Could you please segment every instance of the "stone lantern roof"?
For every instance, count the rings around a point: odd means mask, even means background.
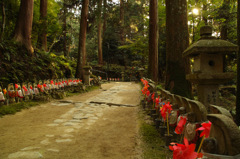
[[[230,54],[233,52],[237,52],[238,50],[238,46],[232,43],[225,40],[217,39],[217,38],[212,36],[212,27],[210,26],[203,26],[200,30],[201,39],[199,40],[186,49],[183,53],[183,57],[188,56],[192,57],[202,53],[213,54]]]

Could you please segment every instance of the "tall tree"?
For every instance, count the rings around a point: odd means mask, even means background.
[[[238,51],[237,60],[237,86],[236,101],[236,122],[239,127],[240,125],[240,51]],[[237,39],[238,45],[240,48],[240,0],[238,0],[237,15]]]
[[[124,43],[125,38],[124,33],[124,1],[122,0],[120,0],[120,35],[122,43]]]
[[[102,19],[101,21],[102,17],[102,0],[98,0],[98,64],[101,65],[103,64],[102,47]]]
[[[33,55],[34,50],[32,46],[31,39],[32,26],[33,16],[33,9],[34,1],[32,0],[21,0],[20,8],[17,21],[15,28],[14,40],[18,42],[26,47],[29,53],[29,55]]]
[[[103,37],[105,32],[106,31],[107,23],[107,0],[104,0],[104,7],[103,14],[104,18],[103,25]]]
[[[228,27],[231,13],[230,15],[230,8],[231,8],[230,4],[230,0],[224,0],[222,5],[219,10],[219,14],[220,18],[223,18],[224,20],[224,21],[221,25],[221,39],[226,40],[228,39]]]
[[[149,58],[148,71],[150,75],[150,79],[151,77],[156,83],[158,80],[158,1],[156,0],[150,0],[150,4],[149,15],[150,19],[149,20]]]
[[[87,26],[88,12],[89,0],[83,0],[82,4],[81,15],[80,25],[79,38],[78,56],[77,61],[76,75],[74,76],[77,78],[82,78],[83,74],[83,67],[86,63],[86,38]]]
[[[188,97],[191,97],[191,84],[190,82],[186,80],[186,74],[190,73],[190,68],[189,59],[184,59],[182,56],[183,51],[188,48],[189,42],[188,26],[187,15],[187,4],[186,0],[167,0],[166,3],[166,89],[170,90],[173,93]]]
[[[40,21],[41,25],[39,34],[38,38],[39,48],[45,51],[47,51],[47,6],[48,0],[40,0]]]
[[[3,0],[0,4],[1,7],[0,7],[2,14],[2,22],[0,24],[1,24],[0,35],[0,43],[2,39],[3,39],[4,33],[5,28],[6,20],[5,5]]]
[[[63,9],[63,36],[64,36],[63,40],[64,38],[63,43],[63,48],[64,56],[67,57],[68,56],[67,45],[67,4],[66,0],[64,0]]]

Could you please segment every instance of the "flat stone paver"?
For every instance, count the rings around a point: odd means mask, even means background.
[[[31,147],[26,147],[20,150],[24,151],[35,150],[42,148],[40,147],[35,147],[29,146]]]
[[[56,141],[57,143],[70,142],[73,140],[71,139],[57,139]]]
[[[13,153],[8,156],[9,159],[35,159],[44,158],[41,153],[40,153],[36,151],[32,151],[24,152],[26,151],[22,151],[14,153]]]

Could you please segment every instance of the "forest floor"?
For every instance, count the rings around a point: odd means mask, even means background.
[[[6,115],[0,119],[0,159],[26,159],[30,158],[63,159],[139,159],[141,155],[139,133],[139,122],[138,115],[140,99],[140,85],[135,83],[125,82],[115,82],[102,85],[102,89],[66,98],[63,100],[55,100],[48,103],[26,109],[13,115]],[[89,103],[92,101],[97,102],[105,102],[121,104],[127,104],[135,107],[117,106],[110,106],[106,104]]]

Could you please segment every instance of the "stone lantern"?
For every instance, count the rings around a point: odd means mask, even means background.
[[[83,68],[84,70],[83,81],[85,85],[90,85],[90,75],[92,74],[90,70],[93,68],[90,66],[84,66]]]
[[[198,41],[193,44],[183,52],[183,57],[189,57],[194,59],[193,70],[191,74],[186,75],[186,79],[193,83],[197,84],[198,100],[204,104],[208,108],[210,104],[219,105],[219,85],[224,83],[232,79],[235,75],[234,73],[224,72],[223,64],[224,56],[228,54],[231,54],[238,51],[238,46],[224,40],[218,39],[212,36],[212,27],[208,26],[205,26],[200,29],[200,33],[201,37],[199,41]]]

